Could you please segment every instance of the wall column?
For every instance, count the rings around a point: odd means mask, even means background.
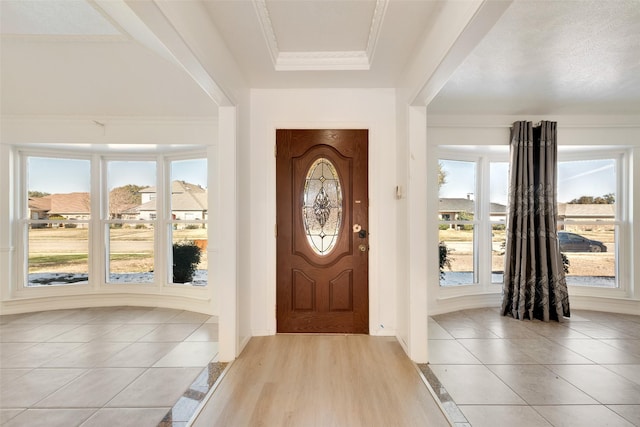
[[[15,286],[13,278],[15,274],[14,268],[15,264],[15,253],[12,227],[15,220],[14,204],[13,203],[14,192],[13,183],[15,183],[13,161],[14,160],[12,150],[8,145],[4,145],[0,143],[0,301],[8,300],[11,296],[11,289]]]
[[[416,106],[410,106],[408,111],[409,167],[408,204],[409,288],[409,326],[408,343],[409,357],[416,363],[428,363],[427,334],[428,315],[427,310],[427,276],[429,255],[427,237],[428,218],[427,211],[427,174],[426,107]]]
[[[237,241],[237,194],[236,185],[237,177],[236,156],[237,134],[236,107],[219,107],[219,134],[217,166],[217,173],[213,174],[217,180],[213,185],[217,191],[217,195],[213,211],[217,217],[213,218],[216,231],[216,245],[217,250],[214,275],[215,297],[219,307],[219,360],[223,362],[233,361],[237,356],[239,351],[238,314],[237,255],[238,248]]]

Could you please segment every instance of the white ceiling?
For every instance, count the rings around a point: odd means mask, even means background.
[[[410,58],[418,42],[435,18],[440,4],[436,1],[415,1],[397,0],[391,1],[361,0],[256,0],[252,1],[207,1],[206,5],[211,19],[220,32],[252,87],[265,88],[294,88],[395,87],[398,79]]]
[[[492,29],[488,31],[458,68],[445,78],[446,83],[428,107],[431,114],[640,114],[640,0],[515,0]],[[2,39],[0,49],[2,114],[29,115],[215,116],[217,106],[175,60],[148,48],[133,27],[126,27],[105,3],[127,5],[122,0],[1,0],[0,5]],[[343,88],[396,87],[402,85],[404,73],[425,36],[437,23],[445,0],[199,0],[233,56],[250,88]],[[139,20],[136,27],[144,33],[144,20]],[[469,0],[448,0],[460,3]]]
[[[83,0],[68,0],[63,2],[57,1],[7,1],[2,8],[2,34],[26,35],[91,36],[117,36],[121,35],[120,31],[116,28],[104,17]]]
[[[429,111],[446,114],[640,114],[640,0],[560,0],[556,1],[516,1],[506,11],[500,20],[456,71],[430,105]]]
[[[0,25],[2,36],[0,43],[1,76],[0,81],[2,115],[60,115],[187,117],[217,115],[217,106],[182,68],[137,42],[97,7],[83,0],[0,0]]]

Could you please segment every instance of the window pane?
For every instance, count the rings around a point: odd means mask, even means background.
[[[75,283],[88,283],[88,221],[91,217],[90,204],[90,161],[82,159],[70,159],[29,156],[27,160],[28,219],[27,232],[27,251],[28,255],[27,268],[28,275],[27,286],[61,285]]]
[[[465,284],[471,284],[475,282],[474,271],[474,225],[470,223],[463,223],[455,221],[473,221],[476,210],[474,193],[476,186],[476,162],[446,160],[440,159],[439,164],[439,218],[443,221],[453,221],[449,223],[442,223],[439,230],[441,275],[440,286],[451,286]]]
[[[207,230],[203,224],[195,223],[187,224],[183,223],[173,224],[171,232],[173,245],[172,260],[171,283],[190,284],[196,286],[207,286],[207,271],[208,267],[207,250],[208,243]]]
[[[205,158],[194,159],[171,161],[170,165],[171,173],[171,195],[170,199],[172,224],[169,230],[173,247],[171,254],[171,267],[169,271],[169,282],[176,284],[184,284],[196,286],[207,286],[207,258],[208,236],[207,223],[202,221],[208,221],[207,163]]]
[[[71,222],[57,224],[53,226],[46,226],[46,224],[33,224],[28,227],[28,281],[27,286],[38,286],[75,284],[86,284],[88,280],[88,229],[84,223],[81,228]]]
[[[474,197],[475,188],[476,162],[444,160],[439,160],[439,216],[441,220],[457,221],[462,220],[462,221],[473,220],[474,211],[476,211]]]
[[[208,220],[207,191],[207,164],[206,159],[189,159],[189,160],[171,161],[171,196],[170,201],[173,220]]]
[[[439,232],[441,277],[440,282],[440,286],[451,286],[469,284],[475,283],[474,266],[474,226],[469,224],[454,224],[449,225],[441,224]]]
[[[156,212],[156,202],[155,198],[156,188],[156,161],[107,161],[107,187],[109,194],[109,201],[108,218],[112,220],[117,219],[124,221],[108,225],[106,230],[109,247],[107,278],[107,283],[152,283],[154,279],[154,224],[132,222],[136,220],[151,220],[151,214]]]
[[[112,283],[152,283],[154,279],[154,229],[152,224],[144,223],[140,224],[132,223],[124,223],[120,224],[110,224],[106,230],[109,246],[109,260],[107,282]]]
[[[590,286],[617,287],[615,258],[616,247],[615,238],[615,226],[605,227],[593,227],[585,225],[581,226],[564,226],[572,231],[558,231],[558,238],[561,251],[568,261],[566,277],[567,285]]]
[[[150,219],[150,214],[156,211],[155,201],[156,161],[108,161],[107,166],[107,185],[109,193],[109,201],[108,218],[129,220]]]
[[[612,207],[616,200],[616,159],[600,159],[592,160],[558,162],[558,198],[560,219],[585,220],[610,220],[615,211]],[[601,205],[612,205],[607,207]],[[564,207],[566,211],[562,212]]]
[[[490,221],[506,222],[507,202],[508,196],[509,166],[508,162],[491,162],[490,165]]]
[[[616,159],[598,159],[576,161],[558,162],[558,211],[559,227],[558,238],[561,251],[568,261],[567,283],[571,285],[586,286],[616,287],[616,224]]]
[[[85,220],[90,218],[90,160],[37,157],[27,157],[28,200],[28,218],[33,220],[54,219],[63,220],[68,219]]]

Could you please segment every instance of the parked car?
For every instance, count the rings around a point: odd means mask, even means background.
[[[596,240],[592,240],[577,234],[568,232],[560,231],[558,235],[559,244],[561,252],[607,252],[607,247],[601,242]]]

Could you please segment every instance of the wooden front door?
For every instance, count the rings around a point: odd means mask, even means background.
[[[352,333],[368,333],[368,130],[277,130],[276,146],[277,226],[277,332]]]

